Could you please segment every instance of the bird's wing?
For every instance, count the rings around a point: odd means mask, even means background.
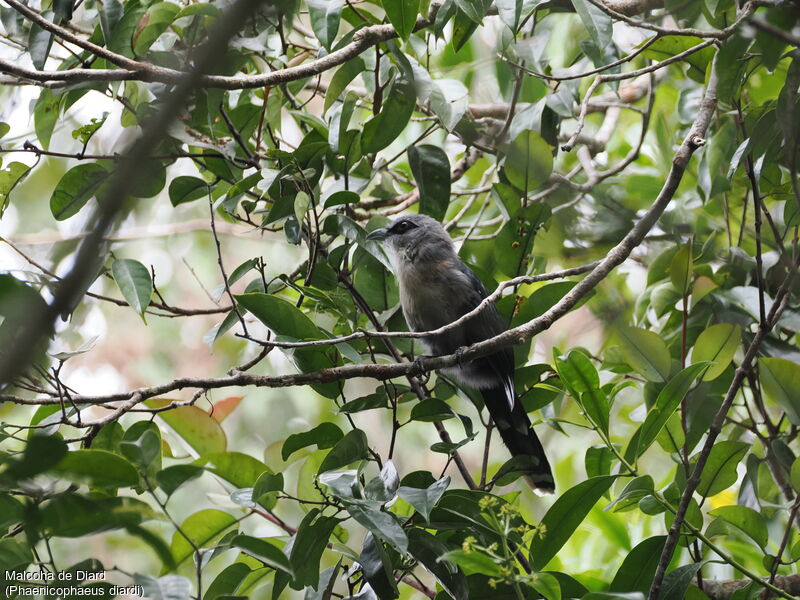
[[[493,302],[482,310],[478,318],[471,319],[466,325],[466,342],[470,345],[495,336],[506,330],[507,326]],[[510,347],[506,347],[488,356],[484,359],[495,373],[498,379],[506,393],[509,407],[513,408],[515,401],[515,395],[513,378],[514,372],[514,359],[513,352]],[[471,292],[460,299],[463,304],[461,315],[471,311],[484,299],[488,296],[488,292],[482,283],[472,270],[463,263],[459,263],[459,269],[467,278],[470,284]]]

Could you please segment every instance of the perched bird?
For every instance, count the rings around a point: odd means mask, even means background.
[[[479,279],[460,259],[456,253],[451,239],[439,222],[427,215],[410,215],[398,218],[387,227],[378,229],[369,234],[368,239],[381,241],[391,260],[398,280],[403,313],[412,331],[430,331],[451,323],[476,307],[488,294]],[[514,457],[523,457],[521,468],[531,486],[541,493],[552,493],[555,485],[551,469],[540,441],[533,430],[528,416],[515,394],[513,351],[505,347],[494,354],[444,369],[444,373],[467,387],[479,390],[486,406],[505,444]],[[500,334],[507,328],[496,307],[492,304],[464,323],[441,334],[422,338],[426,350],[433,355],[454,354],[462,348]]]

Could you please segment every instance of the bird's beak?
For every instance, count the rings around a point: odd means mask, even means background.
[[[382,241],[387,238],[388,232],[388,228],[379,228],[373,231],[368,235],[366,239],[369,240]]]

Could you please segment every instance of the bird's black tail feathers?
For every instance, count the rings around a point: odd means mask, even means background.
[[[488,411],[506,446],[513,457],[528,457],[529,461],[522,460],[523,465],[520,469],[524,474],[525,478],[534,490],[540,493],[549,494],[553,493],[555,488],[553,475],[543,447],[538,437],[531,427],[531,421],[518,399],[515,399],[513,409],[509,407],[506,391],[501,387],[480,390]]]

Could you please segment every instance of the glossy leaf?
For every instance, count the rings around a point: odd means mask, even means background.
[[[647,415],[644,422],[635,433],[631,439],[625,453],[626,460],[634,461],[646,451],[655,440],[661,430],[678,407],[688,392],[694,381],[707,367],[707,363],[697,363],[687,367],[674,376],[660,391],[653,406]]]
[[[633,327],[619,327],[620,349],[625,360],[630,366],[650,381],[660,382],[668,379],[671,368],[671,359],[670,354],[663,340],[655,332]]]
[[[78,483],[87,483],[96,487],[116,488],[133,486],[139,483],[139,476],[134,466],[127,460],[116,454],[103,450],[84,449],[71,451],[59,462],[56,469],[63,478]]]
[[[540,522],[544,527],[544,534],[533,538],[530,548],[532,566],[539,571],[545,567],[567,541],[599,499],[608,489],[615,480],[616,476],[599,476],[584,481],[564,492],[549,509]]]
[[[362,430],[356,429],[349,432],[334,445],[321,464],[318,473],[335,470],[367,457],[368,449],[368,442],[365,434]]]
[[[338,31],[344,0],[308,0],[307,2],[312,28],[315,34],[323,46],[330,51]]]
[[[0,170],[0,218],[9,204],[10,195],[16,185],[23,180],[30,170],[30,167],[24,163],[13,161]]]
[[[224,451],[227,445],[226,436],[219,423],[205,411],[195,406],[184,406],[165,411],[159,412],[157,416],[173,429],[197,455],[201,456]],[[150,408],[161,408],[169,404],[168,400],[154,399],[145,402]]]
[[[282,459],[285,461],[296,451],[311,445],[316,445],[318,449],[323,449],[332,448],[344,435],[340,428],[334,424],[329,422],[324,422],[319,425],[306,432],[290,435],[283,444],[281,452]]]
[[[208,183],[201,178],[189,176],[178,176],[171,181],[168,192],[171,204],[176,206],[197,200],[208,196]]]
[[[506,156],[504,171],[511,184],[527,194],[546,182],[553,169],[553,158],[551,146],[536,131],[528,130],[519,134],[513,141]]]
[[[749,443],[733,441],[721,441],[713,446],[701,475],[701,479],[696,491],[703,496],[712,496],[726,489],[735,483],[738,478],[737,466],[750,448]]]
[[[171,2],[158,2],[149,6],[146,14],[143,19],[144,25],[139,27],[136,32],[133,39],[133,44],[134,52],[138,55],[143,54],[149,50],[151,45],[156,41],[161,34],[165,32],[180,11],[181,7]]]
[[[269,470],[265,464],[250,455],[239,452],[218,452],[201,456],[195,463],[225,480],[237,488],[252,488],[262,473]]]
[[[399,37],[403,40],[407,39],[414,29],[416,23],[419,10],[420,0],[381,0],[381,5],[385,10],[387,18],[397,32]]]
[[[236,518],[229,514],[216,509],[206,509],[195,513],[186,518],[180,525],[183,534],[176,531],[172,536],[171,549],[175,564],[179,565],[194,554],[194,550],[184,535],[192,541],[196,547],[201,548],[210,546],[226,532],[237,524]]]
[[[270,567],[284,571],[291,576],[293,573],[289,559],[280,549],[268,541],[247,535],[238,535],[231,540],[231,545],[240,548],[249,555],[257,559]]]
[[[667,536],[655,536],[646,539],[635,546],[628,554],[617,571],[609,587],[610,592],[633,592],[638,591],[644,593],[649,591]]]
[[[334,73],[325,95],[324,110],[326,112],[340,96],[349,84],[360,74],[366,69],[363,58],[357,57],[346,62]]]
[[[377,152],[392,143],[401,133],[410,119],[416,105],[416,95],[412,85],[407,79],[398,79],[393,83],[391,91],[385,101],[381,110],[378,114],[365,123],[362,135],[362,149],[365,154]]]
[[[50,199],[50,208],[55,219],[60,221],[68,219],[78,213],[99,188],[101,184],[109,175],[108,171],[96,163],[83,163],[72,168],[63,175],[57,184]]]
[[[153,284],[150,271],[138,261],[131,259],[117,259],[112,264],[112,274],[124,298],[137,314],[143,316],[146,309],[150,303],[153,292]]]
[[[781,358],[759,358],[758,363],[761,382],[767,397],[780,406],[785,412],[790,421],[796,425],[800,425],[800,396],[796,391],[800,389],[800,364]]]
[[[443,558],[448,550],[447,546],[440,540],[423,529],[413,528],[408,531],[409,543],[409,553],[431,573],[446,592],[455,600],[468,600],[469,596],[466,579],[460,569],[453,563]]]
[[[412,173],[419,189],[420,200],[420,211],[440,221],[444,218],[449,203],[451,182],[450,165],[447,155],[442,148],[432,145],[409,146],[407,153]]]
[[[604,48],[612,43],[612,20],[610,16],[586,0],[571,0],[572,4],[590,35],[592,40],[598,48]]]
[[[762,548],[765,548],[769,540],[769,536],[766,522],[764,516],[750,507],[730,505],[732,506],[721,506],[710,511],[709,514],[722,519],[745,533]]]
[[[702,332],[695,342],[692,353],[692,361],[697,362],[712,362],[703,376],[703,381],[710,381],[716,379],[727,369],[740,345],[741,339],[741,331],[739,327],[726,323],[720,323],[710,327]]]
[[[450,483],[450,476],[445,476],[424,489],[417,488],[406,486],[402,486],[397,489],[397,495],[410,504],[428,521],[430,517],[430,512],[439,501],[446,490]]]
[[[680,566],[666,575],[662,584],[661,597],[665,600],[684,600],[687,589],[697,573],[704,564],[700,562]]]

